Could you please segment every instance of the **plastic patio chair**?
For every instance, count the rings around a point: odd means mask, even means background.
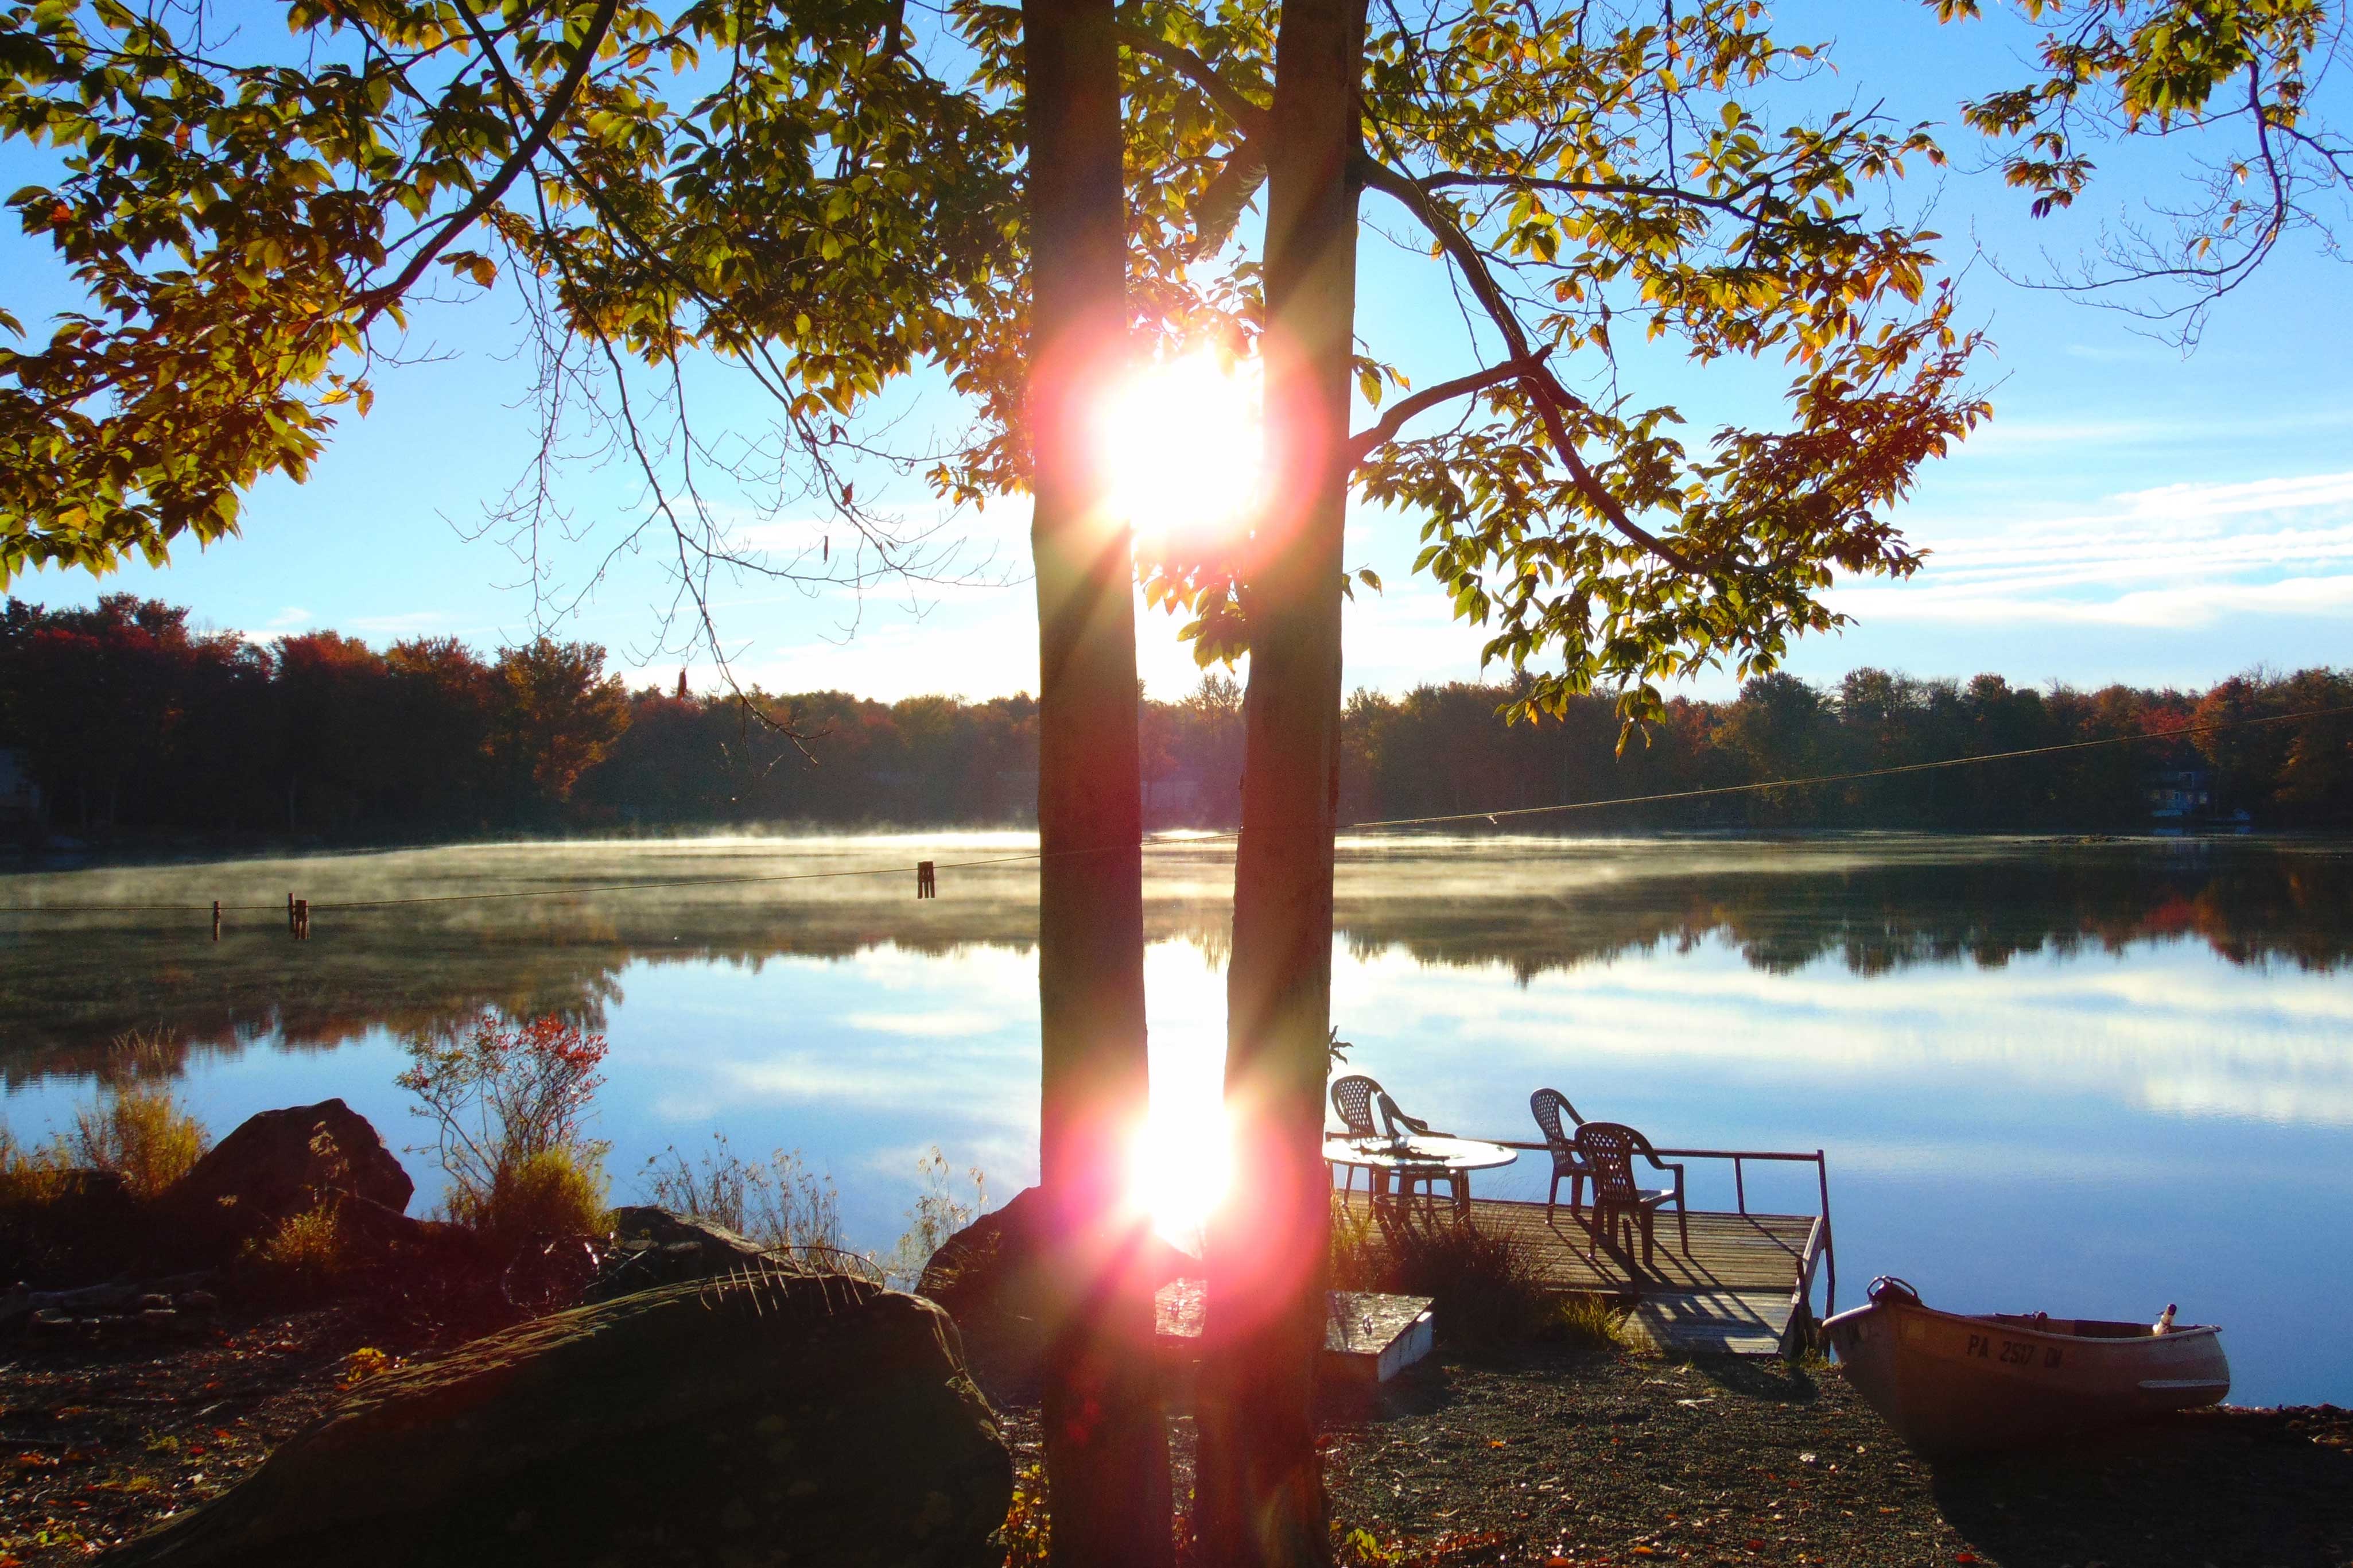
[[[1331,1102],[1349,1137],[1398,1139],[1400,1130],[1415,1136],[1449,1137],[1452,1135],[1436,1130],[1427,1121],[1406,1115],[1378,1082],[1364,1075],[1350,1075],[1335,1081],[1329,1088]],[[1399,1199],[1409,1199],[1415,1183],[1428,1178],[1409,1169],[1397,1172]],[[1459,1208],[1467,1204],[1467,1174],[1448,1171]],[[1387,1195],[1388,1173],[1368,1168],[1368,1186],[1376,1196]],[[1353,1184],[1353,1166],[1344,1173],[1344,1192]],[[1377,1128],[1374,1118],[1377,1110],[1382,1124]]]
[[[1330,1086],[1330,1101],[1350,1137],[1374,1137],[1377,1133],[1373,1116],[1373,1098],[1383,1094],[1380,1086],[1367,1075],[1351,1075],[1336,1080]]]
[[[1542,1132],[1554,1164],[1547,1201],[1547,1222],[1553,1218],[1560,1183],[1565,1178],[1571,1183],[1571,1207],[1573,1216],[1581,1211],[1583,1189],[1591,1173],[1575,1144],[1575,1130],[1586,1122],[1565,1095],[1547,1086],[1535,1091],[1530,1099],[1531,1111]]]
[[[1671,1202],[1677,1207],[1681,1248],[1687,1257],[1690,1252],[1683,1166],[1661,1160],[1645,1136],[1632,1128],[1610,1122],[1586,1122],[1578,1127],[1574,1142],[1587,1167],[1594,1190],[1590,1218],[1582,1221],[1596,1241],[1617,1251],[1619,1233],[1625,1231],[1630,1253],[1632,1228],[1639,1227],[1642,1242],[1642,1266],[1649,1268],[1654,1257],[1654,1218],[1657,1209]],[[1636,1182],[1632,1159],[1639,1154],[1657,1169],[1673,1173],[1672,1188],[1643,1188]]]

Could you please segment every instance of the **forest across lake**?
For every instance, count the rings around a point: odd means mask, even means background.
[[[294,839],[348,844],[536,832],[662,832],[718,827],[1025,824],[1036,820],[1038,711],[1028,694],[976,701],[938,694],[883,703],[839,692],[690,694],[684,681],[628,690],[597,645],[540,639],[482,657],[454,638],[412,638],[381,649],[330,630],[288,635],[267,643],[194,626],[185,609],[113,594],[91,609],[45,609],[11,599],[0,616],[0,842],[54,833],[134,848]],[[2071,832],[2146,828],[2153,820],[2243,819],[2257,829],[2353,827],[2353,674],[2326,668],[2236,677],[2207,689],[2015,687],[1998,675],[1932,680],[1862,668],[1824,687],[1780,672],[1751,680],[1729,701],[1674,699],[1660,722],[1625,736],[1609,697],[1590,694],[1541,722],[1504,722],[1523,685],[1460,683],[1351,696],[1342,719],[1341,822],[1603,802],[2100,742],[2085,749],[1841,783],[1579,811],[1574,830],[1787,828]],[[1155,826],[1236,826],[1242,761],[1241,685],[1215,671],[1176,700],[1138,699],[1145,815]]]

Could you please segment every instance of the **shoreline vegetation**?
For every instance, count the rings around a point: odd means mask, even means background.
[[[543,639],[483,660],[455,639],[411,639],[381,650],[327,630],[259,642],[195,626],[186,609],[111,594],[89,609],[46,609],[11,599],[0,614],[0,741],[40,793],[37,811],[20,796],[2,836],[108,848],[284,843],[337,846],[465,841],[495,834],[642,833],[796,823],[816,829],[1009,826],[1034,821],[1038,706],[1028,695],[976,701],[935,694],[885,704],[836,692],[752,694],[757,709],[798,732],[793,739],[732,698],[652,686],[632,691],[606,670],[602,647]],[[1341,822],[1522,809],[1889,768],[2353,706],[2353,671],[2323,668],[2241,674],[2206,690],[2019,688],[1990,673],[1961,682],[1861,668],[1827,688],[1779,673],[1751,680],[1727,703],[1682,699],[1625,747],[1608,696],[1575,699],[1561,720],[1508,726],[1498,714],[1525,685],[1459,683],[1352,695],[1343,716]],[[2353,827],[2353,713],[1958,768],[1691,801],[1601,808],[1541,822],[1587,831],[1828,828],[2073,832],[2146,828],[2154,808],[2277,831]],[[1238,817],[1242,732],[1240,684],[1215,672],[1181,700],[1139,699],[1147,822],[1154,827],[1230,828]]]
[[[1334,1506],[1334,1560],[1345,1568],[1447,1568],[1481,1563],[1611,1568],[1652,1563],[1987,1564],[2000,1568],[2242,1563],[2338,1568],[2353,1547],[2353,1414],[2327,1406],[2190,1413],[2028,1454],[1934,1466],[1911,1457],[1823,1361],[1665,1354],[1598,1303],[1545,1298],[1504,1238],[1435,1229],[1406,1247],[1362,1224],[1334,1227],[1335,1284],[1438,1297],[1440,1353],[1386,1386],[1326,1388],[1318,1414]],[[165,1307],[122,1308],[14,1312],[25,1300],[1,1295],[0,1566],[25,1568],[83,1560],[221,1494],[385,1374],[450,1358],[480,1335],[648,1286],[649,1266],[705,1247],[690,1268],[716,1277],[750,1260],[915,1287],[987,1206],[977,1171],[955,1179],[934,1152],[908,1232],[891,1258],[860,1257],[841,1245],[837,1192],[787,1151],[747,1160],[724,1141],[649,1160],[637,1185],[652,1207],[607,1211],[602,1147],[587,1134],[604,1043],[553,1018],[510,1025],[490,1019],[410,1044],[402,1083],[415,1094],[448,1183],[437,1220],[402,1224],[469,1236],[434,1285],[387,1277],[420,1259],[350,1224],[369,1202],[330,1188],[383,1148],[359,1121],[303,1200]],[[112,1175],[138,1203],[162,1207],[248,1128],[220,1144],[142,1070],[166,1054],[145,1037],[123,1041],[98,1097],[48,1146],[0,1148],[0,1237],[50,1286],[92,1263],[28,1251],[27,1211]],[[1002,1315],[946,1265],[941,1298],[962,1325],[973,1375],[997,1412],[1018,1478],[1002,1537],[1006,1568],[1042,1568],[1046,1541],[1034,1371],[1008,1345]],[[1179,1383],[1169,1404],[1180,1512],[1192,1474],[1194,1425]],[[603,1252],[580,1268],[561,1262],[583,1245]],[[525,1258],[556,1259],[559,1266],[519,1277]]]

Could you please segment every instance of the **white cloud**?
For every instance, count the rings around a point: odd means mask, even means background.
[[[2232,617],[2336,616],[2353,605],[2353,472],[2335,471],[2224,482],[2183,482],[2115,493],[2095,510],[1978,531],[1959,524],[1915,529],[1933,553],[1926,570],[1910,583],[1845,587],[1831,595],[1834,606],[1867,622],[1909,621],[1977,625],[2039,623],[2158,629],[2201,629]]]

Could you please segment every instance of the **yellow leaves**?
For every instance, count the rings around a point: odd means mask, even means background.
[[[442,264],[459,275],[469,278],[479,286],[489,288],[496,282],[497,266],[489,257],[469,250],[452,250],[439,258]]]
[[[398,1360],[380,1348],[364,1345],[344,1356],[339,1380],[345,1387],[353,1386],[371,1378],[382,1375],[398,1365]]]

